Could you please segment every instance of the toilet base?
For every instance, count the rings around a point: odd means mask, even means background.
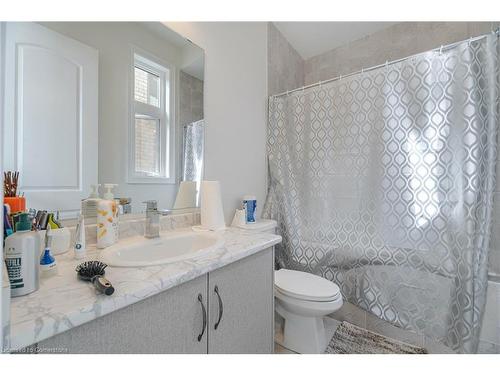
[[[297,315],[285,310],[278,304],[276,306],[276,310],[284,319],[284,329],[283,346],[298,353],[307,354],[318,354],[323,353],[327,345],[327,341],[323,317],[308,317]]]

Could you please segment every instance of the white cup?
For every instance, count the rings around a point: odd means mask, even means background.
[[[50,245],[52,254],[57,255],[62,254],[66,252],[70,249],[71,241],[71,234],[68,228],[59,228],[57,229],[52,229],[49,231],[49,235],[51,238]]]
[[[236,211],[231,225],[236,227],[240,227],[245,226],[246,222],[245,215],[245,210],[243,209],[236,209]]]

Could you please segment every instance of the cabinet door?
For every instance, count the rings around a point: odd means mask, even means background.
[[[270,248],[210,273],[209,278],[209,287],[208,291],[210,308],[208,353],[273,353],[273,312],[274,308],[273,287],[273,250]],[[221,315],[220,323],[215,327]],[[219,301],[222,308],[222,315],[219,305]]]
[[[39,352],[100,353],[186,353],[207,354],[207,328],[199,342],[198,337],[203,327],[203,316],[201,304],[197,296],[201,294],[205,308],[207,308],[207,274],[196,279],[107,315],[58,335],[38,343]]]

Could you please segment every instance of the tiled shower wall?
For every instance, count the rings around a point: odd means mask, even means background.
[[[403,22],[392,26],[319,55],[306,60],[304,64],[304,81],[306,85],[346,74],[394,60],[436,48],[440,46],[463,40],[489,32],[500,24],[500,22]]]
[[[268,23],[268,94],[273,95],[305,85],[304,84],[304,61],[299,54],[272,23]]]
[[[268,95],[275,94],[356,71],[408,56],[489,32],[500,26],[500,22],[403,22],[306,60],[299,55],[271,22],[268,27]],[[497,186],[495,196],[494,219],[489,271],[492,276],[489,284],[487,304],[481,337],[480,352],[500,352],[500,276],[500,250],[500,149],[497,172]]]
[[[179,84],[180,88],[179,92],[180,98],[180,105],[179,122],[181,126],[200,120],[204,117],[203,112],[203,81],[200,80],[182,71],[180,71]]]

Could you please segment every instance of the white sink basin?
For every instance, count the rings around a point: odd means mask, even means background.
[[[160,234],[159,238],[152,239],[140,238],[135,238],[130,240],[126,240],[105,249],[100,252],[100,260],[111,266],[124,267],[136,267],[157,265],[176,262],[199,256],[206,252],[217,249],[223,245],[223,241],[221,237],[213,233],[207,232],[198,232],[185,231]]]

